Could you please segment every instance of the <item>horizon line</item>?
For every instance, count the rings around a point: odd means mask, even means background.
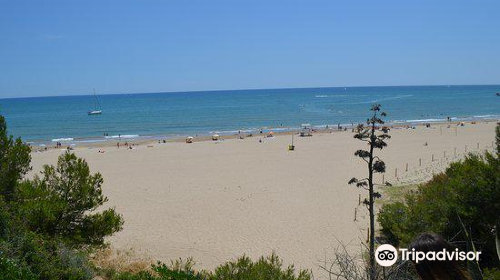
[[[335,88],[353,88],[376,87],[437,87],[442,86],[446,87],[461,86],[500,86],[500,84],[429,84],[425,85],[366,85],[344,86],[336,86],[304,87],[293,87],[259,88],[230,89],[216,89],[202,90],[180,91],[165,91],[143,92],[133,92],[106,93],[98,94],[102,96],[113,95],[123,95],[156,94],[169,94],[180,93],[187,94],[191,93],[210,92],[244,91],[272,90],[302,89],[312,89]],[[89,96],[93,95],[92,93],[84,94],[77,93],[75,94],[51,95],[32,96],[10,97],[0,97],[0,100],[11,99],[40,98],[63,97],[68,97]]]

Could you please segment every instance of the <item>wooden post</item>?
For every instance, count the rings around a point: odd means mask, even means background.
[[[361,194],[359,194],[358,201],[358,207],[361,203]]]
[[[480,147],[480,145],[478,141],[477,143],[477,149],[481,148]]]
[[[397,178],[398,177],[397,174],[397,167],[395,170],[395,177]]]
[[[419,158],[419,166],[421,166],[421,162],[422,164],[421,159],[421,158]]]
[[[444,154],[444,158],[446,158],[446,151],[444,151],[443,156]]]
[[[354,215],[354,221],[358,220],[357,219],[357,208],[355,208]]]
[[[467,145],[465,145],[465,152],[467,152]]]
[[[406,163],[406,173],[408,170],[408,163]]]
[[[457,149],[455,146],[454,151],[454,157],[456,157],[456,153]]]
[[[434,162],[434,154],[432,154],[432,158],[431,161]]]
[[[385,174],[382,174],[382,184],[385,184]]]

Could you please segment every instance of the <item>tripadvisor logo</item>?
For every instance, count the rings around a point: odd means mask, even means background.
[[[396,248],[389,244],[383,244],[378,247],[375,253],[375,258],[378,264],[385,267],[390,266],[391,266],[397,261],[398,257],[398,253],[396,249]]]
[[[479,261],[480,251],[476,252],[469,251],[471,252],[460,251],[457,249],[451,251],[444,249],[440,251],[431,251],[427,252],[417,251],[414,249],[408,250],[410,249],[400,248],[399,252],[401,255],[401,259],[404,261],[410,260],[416,263],[418,263],[425,260],[430,261]],[[375,253],[375,258],[378,264],[385,267],[394,265],[398,258],[398,250],[393,246],[389,244],[383,244],[378,247]]]

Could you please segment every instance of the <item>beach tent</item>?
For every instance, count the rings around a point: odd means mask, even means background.
[[[212,140],[215,141],[219,140],[219,136],[220,137],[218,134],[214,134],[213,136],[212,134]]]
[[[186,143],[192,143],[193,141],[193,137],[190,136],[186,138]]]

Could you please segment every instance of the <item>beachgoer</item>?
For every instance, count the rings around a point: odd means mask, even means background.
[[[430,260],[424,259],[414,264],[417,273],[422,280],[470,280],[468,273],[461,268],[459,262],[455,260]],[[446,241],[442,236],[432,233],[423,233],[414,240],[411,244],[409,250],[415,249],[415,251],[427,253],[428,252],[440,252],[444,250],[450,252],[455,251],[455,247]]]

